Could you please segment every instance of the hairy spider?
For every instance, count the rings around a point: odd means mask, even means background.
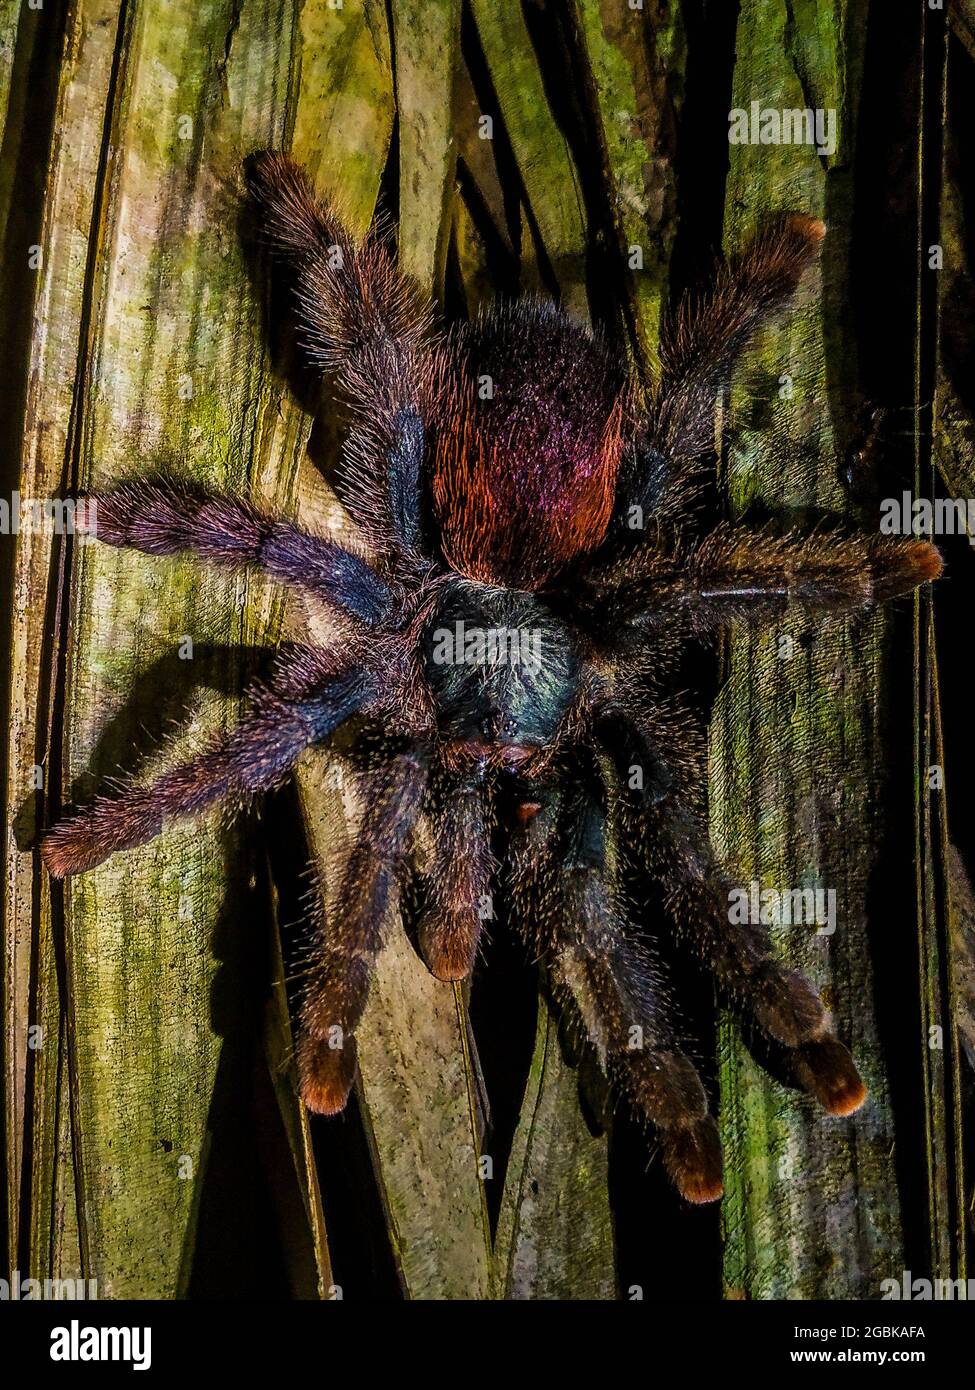
[[[333,650],[304,646],[279,655],[270,681],[254,690],[249,716],[200,755],[144,786],[129,783],[54,827],[41,848],[53,876],[77,874],[160,833],[166,817],[195,815],[217,801],[238,805],[281,782],[303,752],[355,715],[384,734],[385,760],[367,776],[368,805],[327,922],[322,921],[302,1009],[298,1055],[302,1098],[314,1112],[342,1110],[356,1076],[355,1038],[388,914],[422,814],[432,827],[431,869],[417,937],[430,971],[443,981],[465,978],[478,952],[482,901],[496,874],[491,831],[503,817],[514,914],[527,941],[558,979],[581,982],[586,1026],[635,1109],[655,1125],[669,1176],[689,1201],[708,1202],[722,1194],[721,1147],[703,1085],[669,1020],[661,969],[629,918],[608,859],[611,845],[644,861],[660,883],[672,922],[744,1017],[788,1050],[796,1080],[835,1116],[854,1112],[867,1093],[812,984],[774,958],[765,927],[729,923],[730,879],[716,861],[702,817],[702,745],[689,712],[665,693],[680,643],[713,634],[733,621],[770,624],[792,609],[822,617],[864,610],[938,576],[941,557],[929,543],[864,535],[795,537],[724,525],[703,534],[697,506],[705,460],[714,447],[714,401],[756,328],[790,300],[826,229],[799,212],[778,216],[701,294],[684,300],[662,337],[660,377],[651,389],[590,330],[547,302],[499,303],[466,324],[437,329],[426,301],[399,274],[381,237],[357,245],[289,158],[269,152],[249,160],[248,181],[258,223],[290,285],[303,365],[332,377],[350,412],[343,495],[369,549],[367,557],[232,497],[203,495],[172,481],[131,481],[96,497],[97,539],[159,556],[187,550],[224,567],[254,566],[322,602],[341,625]]]

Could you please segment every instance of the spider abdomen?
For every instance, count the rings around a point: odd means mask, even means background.
[[[594,549],[605,536],[613,508],[627,410],[628,370],[589,329],[550,304],[527,300],[497,304],[449,338],[438,366],[432,470],[432,502],[442,550],[452,569],[475,580],[527,590],[544,588],[577,557]]]

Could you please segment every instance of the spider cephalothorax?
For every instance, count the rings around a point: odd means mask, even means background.
[[[299,1060],[302,1094],[310,1108],[330,1114],[343,1108],[356,1075],[355,1040],[385,922],[421,816],[427,818],[427,889],[417,937],[431,971],[442,979],[463,979],[476,959],[484,899],[497,873],[507,872],[515,916],[531,947],[583,1002],[584,1021],[622,1089],[657,1130],[666,1166],[690,1201],[712,1200],[722,1193],[720,1143],[701,1080],[675,1039],[660,971],[616,891],[610,845],[644,861],[660,883],[676,930],[711,971],[722,995],[790,1054],[796,1080],[837,1116],[858,1108],[866,1092],[812,985],[774,958],[765,926],[731,924],[731,880],[714,859],[702,816],[703,755],[690,713],[665,693],[670,657],[682,639],[714,633],[731,621],[770,623],[792,607],[811,615],[845,615],[905,592],[940,573],[939,553],[925,542],[820,534],[805,540],[723,525],[701,536],[696,502],[702,461],[713,447],[713,402],[757,326],[788,302],[824,231],[804,214],[781,215],[697,298],[685,301],[662,338],[660,378],[651,391],[597,337],[553,306],[531,301],[495,307],[459,329],[434,329],[432,311],[398,274],[383,242],[354,243],[287,157],[269,153],[251,160],[248,178],[257,219],[292,288],[298,343],[308,368],[330,374],[350,413],[343,495],[370,559],[233,498],[206,496],[171,482],[127,482],[97,497],[95,530],[100,541],[160,555],[186,550],[223,566],[255,566],[325,605],[341,625],[342,644],[284,650],[244,721],[198,757],[146,786],[129,785],[57,825],[42,843],[46,865],[58,877],[83,871],[158,834],[166,817],[192,815],[217,802],[239,805],[285,778],[301,754],[355,715],[382,732],[389,755],[369,776],[367,810],[319,941],[302,1008]],[[508,864],[494,863],[491,829],[498,813],[508,822]]]

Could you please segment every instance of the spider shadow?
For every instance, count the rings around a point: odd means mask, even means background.
[[[539,1007],[548,1007],[555,1027],[554,1045],[563,1065],[570,1069],[586,1131],[595,1138],[612,1128],[614,1102],[606,1079],[574,999],[555,986],[547,970],[533,962],[510,916],[502,883],[494,897],[495,916],[485,932],[472,980],[469,1013],[477,1070],[478,1117],[482,1152],[492,1157],[494,1179],[484,1188],[492,1230],[496,1229],[507,1184],[507,1172],[517,1128],[524,1122],[525,1094],[538,1042]]]
[[[209,1027],[221,1041],[209,1102],[204,1143],[194,1181],[194,1206],[181,1257],[180,1290],[188,1298],[258,1295],[262,1297],[315,1297],[316,1271],[293,1162],[261,1042],[270,988],[272,943],[270,892],[254,822],[246,815],[237,822],[213,828],[227,862],[255,869],[227,874],[207,948],[216,965],[210,990]],[[103,725],[86,770],[72,785],[72,800],[84,804],[110,776],[136,777],[197,711],[196,695],[205,689],[228,699],[240,695],[254,679],[264,674],[276,655],[271,649],[212,643],[196,645],[190,661],[173,649],[141,671],[124,705]],[[25,805],[17,817],[24,822],[33,812]],[[249,1212],[246,1223],[239,1220],[241,1210]]]
[[[216,964],[210,991],[209,1022],[212,1033],[221,1040],[210,1096],[202,1154],[195,1156],[194,1205],[183,1246],[179,1287],[183,1296],[194,1298],[258,1295],[263,1297],[314,1296],[316,1275],[294,1169],[261,1042],[270,976],[271,909],[253,825],[244,820],[215,828],[224,854],[231,863],[257,865],[258,872],[227,874],[223,898],[206,947]],[[267,648],[196,644],[192,659],[184,659],[175,648],[140,672],[126,701],[102,727],[85,771],[72,784],[71,801],[83,805],[112,776],[136,777],[196,712],[196,695],[204,689],[229,699],[240,694],[253,679],[265,673],[275,654]],[[18,839],[36,840],[39,792],[19,809],[16,823]],[[239,1220],[241,1210],[249,1212],[246,1223]]]
[[[261,308],[262,337],[268,349],[272,371],[278,380],[289,390],[303,410],[314,416],[321,406],[321,376],[302,364],[295,340],[295,319],[290,307],[296,285],[295,275],[282,263],[272,260],[262,249],[255,211],[247,197],[239,200],[237,206],[237,239],[242,252],[245,268]],[[262,151],[255,151],[244,159],[242,167],[245,179]]]
[[[217,965],[210,992],[210,1029],[220,1040],[219,1057],[211,1088],[203,1143],[194,1180],[194,1207],[184,1235],[178,1286],[180,1297],[200,1300],[231,1297],[312,1298],[316,1296],[315,1260],[295,1168],[262,1041],[271,987],[272,914],[267,878],[252,826],[241,824],[227,832],[227,851],[237,863],[256,864],[255,874],[230,874],[208,947]]]
[[[617,1105],[610,1082],[600,1062],[596,1049],[591,1040],[580,1008],[576,999],[556,990],[549,974],[543,972],[540,991],[556,1022],[557,1038],[562,1062],[575,1073],[580,1110],[589,1135],[599,1137],[612,1129]]]
[[[296,278],[293,270],[282,262],[272,260],[262,249],[254,210],[247,198],[238,202],[237,235],[247,273],[261,308],[262,336],[268,350],[272,374],[313,422],[306,452],[316,468],[344,505],[345,501],[341,464],[341,442],[349,432],[349,414],[341,399],[323,383],[322,374],[313,370],[302,358],[297,346],[295,316],[291,307],[295,301]],[[243,170],[245,178],[260,152],[256,151],[244,158]]]
[[[183,658],[176,649],[160,657],[138,675],[126,701],[103,725],[83,772],[72,782],[69,806],[86,805],[109,778],[135,777],[160,748],[193,717],[193,694],[203,688],[227,697],[238,696],[253,679],[267,669],[274,652],[262,647],[239,647],[226,644],[195,645],[192,659]],[[35,849],[43,824],[44,792],[36,789],[20,803],[13,820],[14,839],[20,851]]]
[[[806,1099],[811,1113],[819,1113],[815,1102],[798,1082],[794,1074],[789,1048],[762,1033],[759,1028],[738,1009],[728,1006],[728,1011],[736,1024],[740,1041],[744,1049],[761,1071],[785,1089],[798,1096]]]

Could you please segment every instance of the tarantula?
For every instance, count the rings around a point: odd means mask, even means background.
[[[796,1080],[836,1116],[852,1113],[867,1093],[812,984],[774,958],[766,927],[729,924],[730,879],[716,861],[700,810],[702,773],[688,713],[663,693],[672,652],[735,621],[770,625],[791,609],[823,617],[866,609],[938,576],[941,558],[929,543],[869,536],[780,536],[723,524],[701,536],[697,500],[714,442],[714,402],[755,329],[790,301],[825,232],[824,224],[798,212],[777,216],[702,294],[683,300],[662,336],[659,376],[653,388],[597,335],[549,302],[498,303],[466,324],[437,328],[430,305],[400,274],[382,236],[357,245],[295,164],[278,152],[249,160],[247,178],[258,225],[290,287],[296,341],[304,367],[331,377],[349,412],[343,498],[368,547],[360,553],[229,496],[204,495],[173,481],[129,481],[94,498],[97,539],[160,556],[186,550],[224,567],[254,566],[327,606],[341,636],[329,650],[304,645],[281,653],[269,680],[254,690],[249,715],[195,759],[144,786],[129,783],[58,824],[43,840],[42,855],[53,876],[74,875],[159,834],[166,817],[193,816],[217,801],[236,805],[282,782],[303,752],[355,717],[384,735],[385,760],[367,776],[367,808],[327,922],[322,922],[302,1008],[298,1054],[301,1094],[310,1110],[330,1114],[343,1110],[356,1075],[356,1036],[390,904],[403,878],[419,817],[431,827],[427,897],[416,929],[421,952],[436,978],[457,982],[471,972],[496,864],[491,831],[504,821],[513,912],[527,941],[558,977],[582,984],[584,1022],[635,1109],[655,1126],[667,1171],[685,1199],[707,1203],[722,1194],[721,1145],[699,1074],[676,1040],[660,966],[633,925],[612,867],[613,845],[650,865],[675,926],[745,1018],[788,1050]]]

